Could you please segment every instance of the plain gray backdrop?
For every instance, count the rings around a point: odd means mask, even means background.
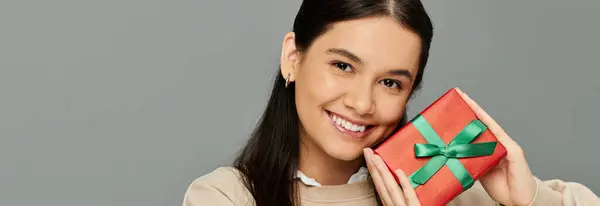
[[[185,191],[192,180],[230,162],[250,133],[265,105],[273,76],[277,68],[282,38],[290,29],[301,1],[263,0],[246,1],[220,0],[53,0],[1,0],[0,6],[0,206],[41,205],[82,205],[93,206],[116,205],[142,205],[149,206],[180,205]],[[540,178],[580,182],[600,193],[599,162],[597,152],[600,139],[598,123],[600,99],[599,69],[600,1],[532,0],[528,1],[454,0],[424,2],[436,28],[429,65],[424,76],[424,87],[410,103],[409,117],[413,116],[451,87],[460,86],[486,109],[524,149],[533,172]]]

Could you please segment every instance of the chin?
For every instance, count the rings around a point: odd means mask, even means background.
[[[336,159],[344,161],[354,161],[359,158],[363,158],[363,147],[361,147],[357,145],[350,145],[341,143],[341,144],[330,145],[332,146],[328,148],[325,148],[325,153],[326,153],[330,156]]]

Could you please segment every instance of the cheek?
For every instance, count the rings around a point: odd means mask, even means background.
[[[390,98],[388,97],[377,102],[377,118],[382,126],[389,127],[393,130],[403,117],[406,105],[405,99],[400,97]]]
[[[404,106],[400,107],[396,106],[387,108],[394,108],[392,109],[388,109],[384,111],[381,111],[384,113],[379,117],[380,119],[380,123],[377,134],[375,135],[377,136],[375,142],[379,142],[390,136],[394,131],[394,130],[400,122],[404,114]]]
[[[317,104],[322,105],[334,100],[343,93],[342,89],[346,88],[341,85],[343,82],[330,72],[326,65],[320,65],[316,64],[310,65],[310,64],[300,68],[296,84],[296,89],[297,95],[303,99],[310,100]]]

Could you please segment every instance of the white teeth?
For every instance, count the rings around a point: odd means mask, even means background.
[[[335,120],[335,121],[337,125],[341,125],[343,120],[341,120],[341,119],[336,117]]]
[[[358,129],[358,131],[363,132],[365,131],[366,127],[367,126],[360,126]]]
[[[343,125],[345,129],[350,130],[351,130],[352,126],[352,124],[348,122],[344,122],[344,125]]]
[[[366,130],[366,126],[364,125],[357,125],[349,122],[345,120],[340,117],[333,115],[331,115],[333,120],[336,124],[341,126],[348,130],[356,132],[363,132]]]

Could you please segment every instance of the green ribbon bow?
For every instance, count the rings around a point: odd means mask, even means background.
[[[424,184],[441,168],[446,165],[461,184],[464,190],[468,189],[473,185],[474,180],[467,170],[457,158],[485,156],[493,154],[497,143],[498,142],[470,143],[472,141],[488,128],[480,120],[472,120],[447,146],[440,137],[434,130],[424,117],[418,114],[411,122],[426,140],[429,144],[416,144],[414,146],[416,157],[432,157],[426,164],[409,176],[413,187],[414,188]]]

